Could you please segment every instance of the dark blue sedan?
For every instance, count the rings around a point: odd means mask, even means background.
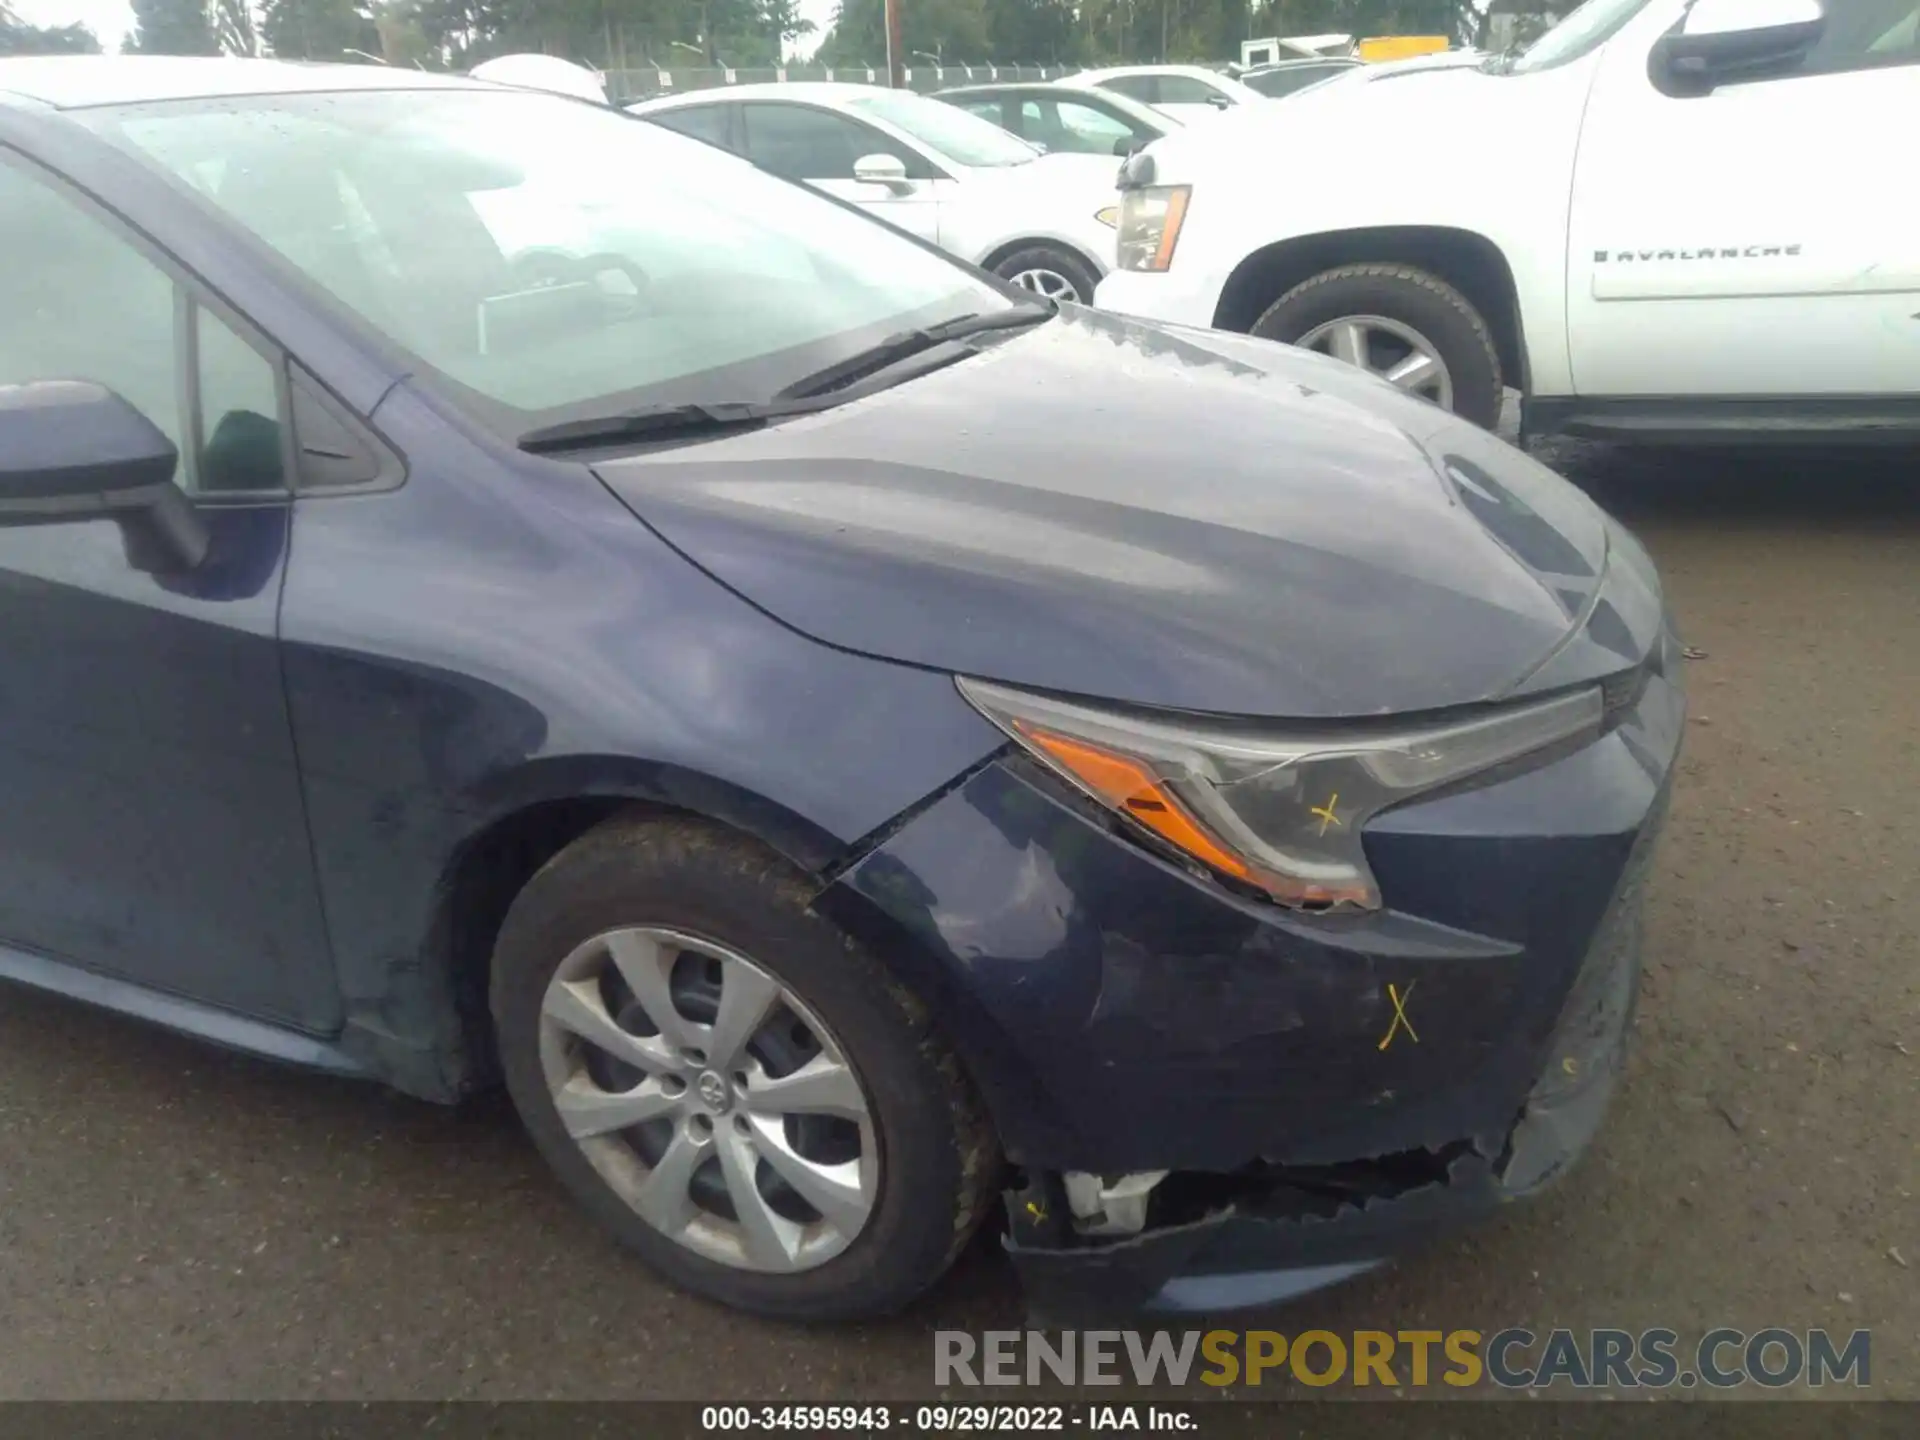
[[[0,974],[238,1047],[448,1101],[503,1079],[538,1147],[590,1213],[679,1284],[754,1311],[809,1318],[885,1312],[930,1286],[996,1205],[1022,1277],[1044,1305],[1208,1309],[1269,1301],[1351,1274],[1549,1181],[1589,1142],[1615,1083],[1637,993],[1640,899],[1682,729],[1676,650],[1652,564],[1628,533],[1526,456],[1353,368],[1246,337],[1165,329],[1044,302],[711,147],[591,104],[376,68],[93,58],[0,63]]]

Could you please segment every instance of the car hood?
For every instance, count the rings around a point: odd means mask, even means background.
[[[1445,708],[1511,694],[1553,657],[1558,678],[1631,662],[1568,663],[1565,652],[1593,606],[1607,566],[1609,523],[1580,492],[1495,438],[1367,375],[1318,356],[1244,337],[1170,328],[1069,307],[1057,318],[944,368],[834,409],[753,431],[595,463],[601,478],[668,542],[737,593],[802,633],[837,647],[919,666],[1121,702],[1256,717],[1325,718]]]
[[[1004,190],[1009,193],[1052,193],[1064,187],[1083,194],[1099,194],[1116,191],[1121,157],[1068,152],[1051,152],[1019,165],[974,168],[968,172],[968,184]]]

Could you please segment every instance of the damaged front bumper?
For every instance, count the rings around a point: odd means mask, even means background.
[[[1369,1177],[1367,1165],[1355,1166],[1330,1189],[1324,1172],[1299,1172],[1280,1167],[1237,1178],[1239,1194],[1194,1220],[1144,1229],[1138,1236],[1075,1243],[1069,1225],[1049,1226],[1056,1213],[1043,1185],[1008,1194],[1008,1247],[1033,1310],[1042,1315],[1119,1311],[1216,1312],[1278,1303],[1358,1275],[1447,1231],[1488,1218],[1507,1204],[1543,1189],[1564,1173],[1596,1134],[1618,1079],[1636,967],[1622,973],[1621,1028],[1610,1052],[1573,1059],[1591,1066],[1584,1084],[1549,1092],[1546,1077],[1500,1148],[1489,1153],[1472,1141],[1423,1156],[1432,1172],[1401,1189],[1387,1171]]]
[[[1563,1176],[1596,1136],[1622,1072],[1637,1003],[1640,973],[1642,892],[1665,797],[1663,793],[1567,998],[1539,1076],[1506,1134],[1464,1139],[1438,1148],[1313,1167],[1259,1165],[1233,1176],[1168,1176],[1155,1187],[1161,1224],[1148,1223],[1137,1235],[1094,1238],[1078,1233],[1060,1181],[1042,1173],[1006,1196],[1009,1226],[1006,1243],[1034,1313],[1048,1317],[1111,1312],[1209,1313],[1276,1304],[1352,1278],[1450,1230],[1489,1218],[1510,1203],[1541,1191]]]

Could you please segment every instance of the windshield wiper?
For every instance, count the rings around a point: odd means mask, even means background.
[[[976,334],[1033,326],[1055,316],[1058,306],[1049,299],[1037,304],[987,314],[969,313],[938,324],[896,333],[865,349],[799,379],[776,394],[775,402],[814,398],[845,387],[877,371],[928,350]]]
[[[560,422],[525,432],[515,442],[522,451],[541,453],[624,443],[664,435],[682,436],[756,428],[775,420],[826,409],[854,397],[846,393],[856,382],[877,371],[931,349],[974,334],[1030,326],[1052,317],[1058,308],[1050,301],[990,314],[971,313],[933,326],[901,332],[786,387],[768,401],[708,401],[646,406],[627,411]]]
[[[539,453],[631,441],[666,434],[678,435],[754,428],[776,419],[824,408],[830,401],[796,400],[766,402],[720,401],[648,406],[614,414],[592,416],[536,428],[517,437],[518,449]]]

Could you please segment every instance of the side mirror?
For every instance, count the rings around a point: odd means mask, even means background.
[[[1139,137],[1133,136],[1127,136],[1115,141],[1111,153],[1118,157],[1125,158],[1142,146],[1144,142]]]
[[[1704,95],[1723,84],[1761,79],[1791,73],[1800,66],[1824,33],[1825,15],[1821,0],[1697,0],[1678,26],[1655,43],[1649,59],[1650,77],[1661,92],[1677,97]]]
[[[83,381],[45,381],[0,387],[0,526],[66,523],[108,517],[122,524],[130,564],[157,572],[195,568],[206,558],[210,533],[184,494],[171,482],[179,459],[174,445],[138,410],[107,388]]]
[[[854,177],[858,182],[882,185],[895,194],[910,193],[913,187],[907,177],[905,164],[896,156],[876,153],[859,158],[854,165]]]

